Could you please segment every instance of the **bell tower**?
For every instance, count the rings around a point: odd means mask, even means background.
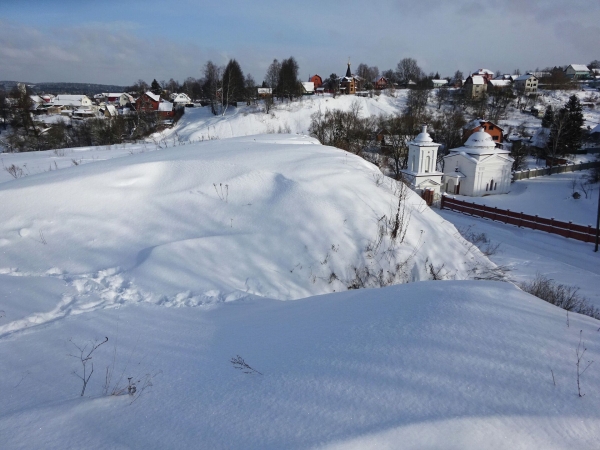
[[[408,162],[407,169],[402,171],[404,175],[410,183],[410,187],[416,191],[421,191],[425,189],[432,189],[439,195],[441,183],[443,173],[436,171],[437,159],[437,154],[440,144],[435,143],[427,131],[427,126],[423,125],[421,133],[416,138],[409,142]]]

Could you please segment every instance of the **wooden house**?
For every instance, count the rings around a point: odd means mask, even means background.
[[[321,77],[317,74],[314,75],[309,77],[308,82],[312,82],[314,84],[314,88],[315,90],[319,88],[323,85],[323,81]]]
[[[380,90],[387,89],[389,86],[389,82],[387,78],[383,76],[381,76],[376,78],[372,81],[374,86],[375,90]]]
[[[499,148],[504,141],[504,130],[500,127],[494,123],[490,121],[480,119],[476,119],[468,123],[464,126],[462,132],[463,142],[466,142],[469,137],[473,134],[478,131],[484,131],[491,136],[493,141]]]
[[[140,112],[148,112],[157,111],[159,107],[160,101],[160,96],[155,94],[150,91],[147,91],[139,97],[136,101],[136,110]]]

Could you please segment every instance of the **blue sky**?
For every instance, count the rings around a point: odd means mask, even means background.
[[[600,57],[600,0],[500,0],[484,3],[471,0],[437,1],[380,0],[372,3],[349,0],[342,2],[304,0],[300,2],[257,0],[250,2],[227,0],[217,2],[185,0],[160,1],[116,0],[93,1],[87,0],[0,0],[0,80],[53,81],[130,84],[138,80],[184,80],[187,76],[200,77],[205,63],[210,60],[220,65],[235,57],[245,71],[261,82],[270,61],[294,56],[299,64],[302,79],[315,72],[325,76],[343,73],[349,56],[354,67],[363,62],[382,70],[393,68],[404,57],[414,57],[426,72],[438,72],[443,76],[451,76],[457,68],[464,72],[485,68],[507,72],[574,63],[585,64]]]

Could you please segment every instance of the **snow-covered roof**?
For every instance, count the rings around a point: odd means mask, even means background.
[[[86,95],[57,95],[52,103],[57,106],[81,106],[86,99],[89,100]]]
[[[108,105],[105,107],[110,116],[116,116],[117,114],[117,110],[115,106],[113,105]]]
[[[524,74],[526,75],[522,75],[515,79],[515,81],[525,81],[531,78],[537,78],[534,75],[530,74]]]
[[[507,150],[497,148],[495,143],[492,138],[491,135],[482,130],[472,133],[463,147],[450,150],[451,154],[460,153],[465,153],[471,155],[507,154],[511,153]]]
[[[474,74],[484,75],[485,74],[489,74],[493,75],[494,73],[494,72],[488,69],[479,69],[479,70],[473,73]]]
[[[510,86],[511,84],[511,80],[507,79],[492,79],[494,80],[489,80],[489,82],[488,83],[495,87],[503,87]]]
[[[589,70],[587,66],[582,64],[572,64],[568,67],[570,67],[576,71],[579,72],[589,72]]]
[[[444,79],[433,79],[432,82],[435,85],[444,85],[448,83],[448,80]]]
[[[484,80],[482,76],[480,75],[473,75],[470,77],[472,81],[472,84],[477,85],[482,85],[484,84]]]
[[[123,93],[108,93],[106,96],[110,98],[113,98],[120,97],[125,94]]]
[[[165,101],[164,100],[160,102],[158,107],[158,111],[169,112],[173,110],[173,105],[171,102]]]
[[[427,127],[428,126],[424,125],[420,134],[417,135],[410,143],[423,147],[425,146],[430,147],[436,147],[440,145],[440,144],[435,143],[427,131]]]
[[[145,94],[151,99],[158,102],[160,101],[160,95],[154,94],[153,92],[149,91],[148,90]]]
[[[266,88],[258,87],[257,90],[258,94],[271,94],[272,92],[272,88]]]
[[[596,126],[590,131],[590,134],[596,133],[600,133],[600,124]]]
[[[184,93],[174,93],[170,95],[171,100],[175,103],[190,103],[191,101],[190,97]]]
[[[301,82],[304,89],[307,93],[314,92],[314,82]]]

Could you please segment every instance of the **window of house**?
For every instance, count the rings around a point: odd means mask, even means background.
[[[497,141],[498,140],[498,136],[492,136],[492,139]]]

